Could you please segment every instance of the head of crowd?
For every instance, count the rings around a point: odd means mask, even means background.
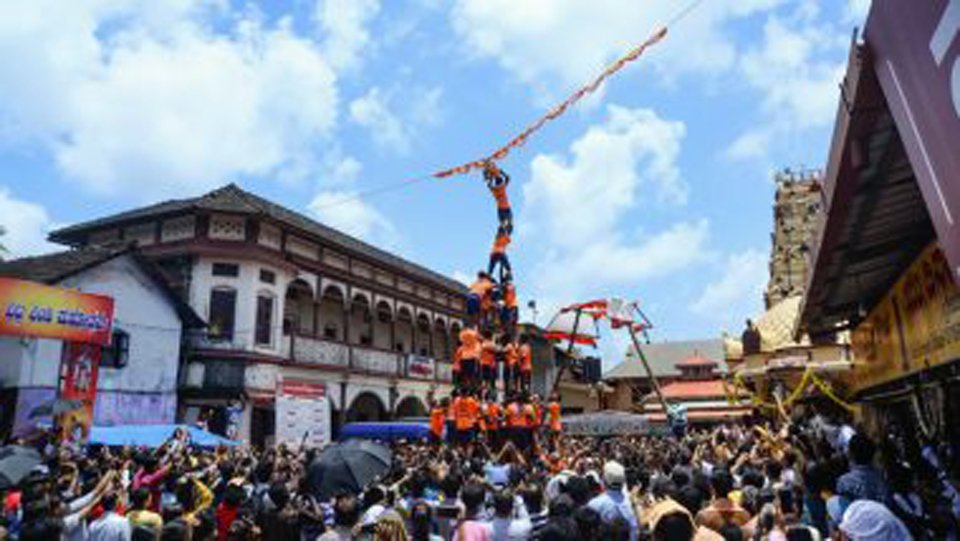
[[[877,444],[854,426],[817,416],[775,427],[759,421],[688,430],[683,437],[661,434],[577,437],[565,435],[523,451],[510,440],[496,448],[479,438],[464,445],[435,441],[398,441],[391,443],[392,465],[368,485],[321,497],[311,472],[323,449],[279,445],[259,449],[246,446],[206,448],[194,445],[180,432],[158,448],[38,445],[44,459],[16,486],[3,491],[3,537],[25,541],[66,539],[207,540],[452,540],[729,540],[752,539],[818,540],[957,539],[960,501],[956,488],[956,461],[942,445],[908,445],[893,434]]]

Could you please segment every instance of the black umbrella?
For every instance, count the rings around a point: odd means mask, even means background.
[[[66,412],[78,410],[84,407],[83,401],[74,399],[69,399],[57,398],[39,405],[29,413],[29,418],[33,418],[58,415]]]
[[[308,472],[308,480],[314,493],[322,499],[329,499],[341,493],[359,494],[368,485],[387,472],[392,464],[392,453],[387,447],[365,440],[350,440],[325,449],[310,465]]]
[[[36,450],[32,448],[14,445],[11,445],[0,448],[0,490],[5,490],[14,487],[20,483],[32,469],[41,463],[41,456]]]

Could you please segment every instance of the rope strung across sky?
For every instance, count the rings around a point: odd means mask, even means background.
[[[437,172],[432,175],[437,178],[444,178],[467,173],[476,170],[483,170],[488,164],[497,162],[507,157],[510,151],[525,144],[528,138],[539,130],[547,123],[561,116],[572,106],[588,95],[593,93],[602,85],[604,81],[630,63],[637,59],[651,46],[661,41],[667,34],[667,27],[665,26],[657,30],[646,40],[615,61],[588,84],[577,90],[565,100],[544,114],[506,144],[502,146],[488,156]]]
[[[561,116],[571,107],[588,95],[594,93],[606,80],[632,62],[638,59],[647,49],[663,40],[667,35],[669,28],[674,26],[700,6],[705,0],[692,0],[666,23],[653,32],[646,40],[630,50],[612,63],[589,83],[572,93],[568,98],[545,113],[512,139],[489,155],[460,165],[429,174],[408,178],[398,182],[377,187],[356,193],[326,204],[314,206],[314,210],[338,206],[362,199],[368,196],[404,188],[416,183],[431,179],[446,178],[474,171],[481,171],[490,165],[506,158],[512,150],[525,144],[527,140],[549,122]]]

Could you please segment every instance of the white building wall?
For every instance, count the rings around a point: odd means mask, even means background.
[[[151,423],[174,422],[181,337],[181,322],[174,308],[161,290],[137,265],[129,256],[122,256],[68,278],[56,285],[85,292],[112,296],[115,303],[114,328],[126,331],[130,336],[128,364],[119,369],[100,366],[94,420],[96,424]],[[40,403],[56,395],[63,342],[58,340],[5,338],[0,340],[0,380],[4,387],[17,387],[19,391],[14,431],[22,431],[34,422],[28,419],[29,412]]]
[[[253,261],[245,261],[228,258],[213,258],[201,257],[193,265],[189,296],[189,304],[205,320],[209,320],[211,291],[221,287],[234,288],[237,292],[233,342],[237,348],[280,356],[288,355],[289,350],[283,347],[285,343],[282,339],[282,321],[286,288],[295,278],[292,274],[280,268]],[[255,345],[256,299],[261,292],[274,297],[274,304],[270,346]],[[213,276],[212,269],[214,263],[226,263],[239,265],[239,273],[238,277]],[[260,282],[260,269],[269,270],[276,275],[275,284]]]

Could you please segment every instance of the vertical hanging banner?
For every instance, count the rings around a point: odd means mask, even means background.
[[[77,342],[64,342],[62,350],[60,373],[60,386],[59,395],[62,399],[82,401],[85,406],[77,412],[67,413],[61,423],[62,433],[67,440],[73,442],[86,442],[93,419],[97,388],[98,372],[101,355],[100,345]]]
[[[298,446],[303,442],[310,447],[321,447],[331,441],[330,418],[330,409],[327,397],[325,384],[301,379],[279,378],[276,397],[275,411],[276,415],[276,443]]]
[[[73,290],[22,280],[0,277],[0,335],[9,335],[59,339],[80,342],[106,345],[110,343],[114,308],[114,301],[111,297],[78,292]]]

